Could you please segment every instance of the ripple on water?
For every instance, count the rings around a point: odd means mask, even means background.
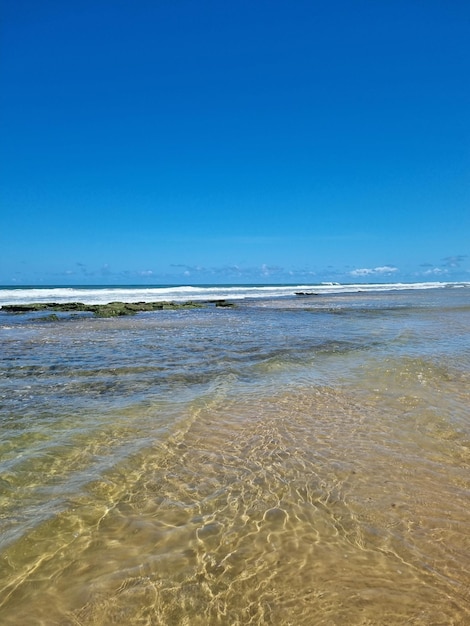
[[[252,304],[221,312],[213,310],[115,320],[82,319],[20,326],[6,333],[0,373],[1,444],[0,521],[2,532],[0,611],[2,626],[175,624],[389,625],[470,624],[468,491],[469,447],[468,426],[468,312],[409,307],[410,294],[394,299],[390,296],[353,301],[346,296],[308,306],[288,301],[263,307]]]
[[[403,433],[404,424],[395,422],[389,408],[331,388],[318,388],[253,399],[226,391],[204,406],[196,405],[186,427],[154,447],[146,449],[104,473],[103,478],[90,482],[82,495],[71,495],[68,508],[6,551],[3,579],[7,582],[2,611],[7,625],[26,619],[34,606],[34,622],[72,624],[136,624],[141,623],[190,624],[394,624],[465,623],[470,615],[467,592],[468,526],[466,493],[460,482],[464,469],[444,454],[440,464],[423,457],[421,443]]]

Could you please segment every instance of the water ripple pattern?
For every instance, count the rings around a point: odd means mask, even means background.
[[[0,624],[10,626],[254,625],[462,625],[470,623],[470,519],[467,511],[470,492],[470,290],[444,289],[253,298],[241,301],[234,307],[151,312],[117,320],[70,315],[51,321],[35,314],[18,316],[0,312]]]

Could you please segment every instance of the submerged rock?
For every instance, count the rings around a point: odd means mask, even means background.
[[[235,304],[231,302],[227,302],[226,300],[218,300],[214,302],[216,307],[224,308],[228,308],[235,307]]]

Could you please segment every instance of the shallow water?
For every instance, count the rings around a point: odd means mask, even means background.
[[[470,419],[470,289],[437,289],[394,293],[343,294],[243,301],[236,308],[163,311],[115,320],[67,316],[55,323],[37,316],[0,315],[2,352],[0,356],[0,623],[10,625],[275,625],[470,624]]]

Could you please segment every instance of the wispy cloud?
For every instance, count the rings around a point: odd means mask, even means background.
[[[96,266],[90,266],[83,262],[76,262],[70,267],[64,267],[62,271],[51,275],[57,283],[72,282],[93,283],[97,282],[123,284],[172,283],[176,284],[223,283],[274,283],[295,282],[304,284],[308,282],[331,281],[348,282],[352,279],[360,281],[381,281],[396,280],[399,275],[401,280],[415,280],[419,277],[423,280],[453,280],[464,279],[470,272],[467,266],[468,257],[462,255],[448,256],[437,263],[422,262],[414,268],[401,269],[391,264],[368,267],[356,267],[352,265],[340,267],[330,266],[314,269],[307,266],[286,266],[273,264],[268,261],[256,264],[246,264],[238,263],[215,265],[176,263],[160,268],[150,265],[131,268],[117,268],[109,262]],[[17,282],[29,282],[31,278],[17,277]]]
[[[183,270],[183,273],[186,275],[196,273],[206,272],[208,270],[204,267],[199,265],[177,264],[170,264],[170,267],[175,268],[179,270]]]
[[[286,271],[283,267],[263,263],[259,266],[249,266],[243,267],[236,264],[211,267],[206,267],[197,265],[173,264],[169,267],[181,271],[184,276],[199,276],[203,275],[210,276],[220,276],[254,278],[267,277],[282,274]]]
[[[426,276],[433,275],[437,276],[440,275],[448,274],[448,269],[444,268],[444,269],[438,267],[434,267],[427,270],[422,273]]]
[[[467,259],[467,255],[457,255],[453,256],[445,257],[442,261],[442,265],[445,267],[452,268],[456,268],[460,267],[463,262]]]
[[[422,272],[415,274],[418,275],[429,277],[434,276],[441,276],[456,277],[468,271],[463,268],[463,265],[468,258],[468,255],[463,255],[459,254],[459,255],[448,256],[444,258],[438,263],[423,263],[419,266],[424,269]]]
[[[263,276],[270,276],[274,274],[279,274],[277,273],[283,272],[283,268],[282,268],[278,266],[270,266],[266,264],[262,264],[261,268],[261,272]]]
[[[381,266],[373,268],[361,268],[353,270],[350,273],[351,276],[360,277],[366,276],[381,275],[390,275],[398,271],[398,268],[393,266]]]
[[[83,276],[86,277],[90,277],[95,276],[96,272],[92,270],[90,270],[86,264],[82,262],[76,262],[76,265],[78,269],[78,273]],[[76,274],[75,270],[71,270],[69,274]]]

